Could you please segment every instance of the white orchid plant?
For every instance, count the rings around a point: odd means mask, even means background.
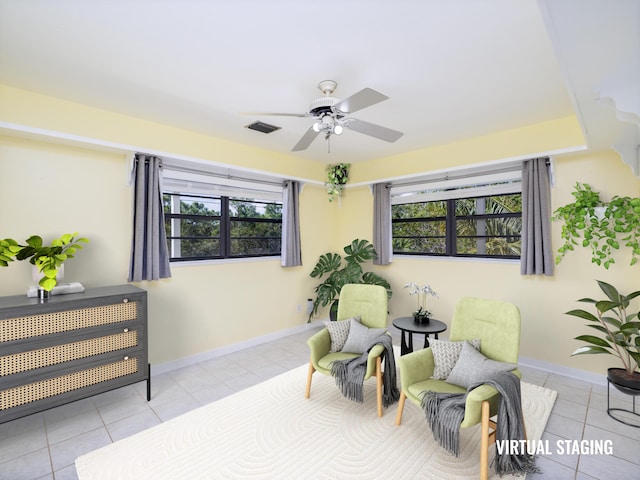
[[[414,282],[410,282],[405,284],[404,288],[409,288],[409,295],[411,296],[418,295],[418,308],[414,313],[413,311],[413,316],[419,318],[428,318],[431,316],[431,312],[426,308],[426,299],[427,295],[438,297],[437,293],[433,290],[431,286],[427,284],[421,285]]]

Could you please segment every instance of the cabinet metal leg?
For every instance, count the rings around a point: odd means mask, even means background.
[[[151,399],[151,366],[149,362],[148,366],[148,370],[147,375],[148,375],[147,380],[147,401],[150,401]]]

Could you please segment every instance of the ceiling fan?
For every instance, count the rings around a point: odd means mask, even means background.
[[[389,142],[396,142],[404,133],[350,117],[350,114],[390,98],[370,88],[365,88],[343,100],[332,96],[337,86],[337,82],[330,80],[325,80],[319,83],[318,88],[325,95],[311,102],[308,112],[301,114],[275,113],[268,113],[263,115],[273,115],[303,117],[312,117],[315,121],[293,148],[292,151],[298,151],[305,150],[320,133],[324,133],[326,141],[330,139],[331,135],[341,135],[345,128]]]

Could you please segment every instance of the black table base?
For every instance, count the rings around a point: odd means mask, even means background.
[[[427,323],[419,323],[414,321],[413,317],[400,317],[393,320],[393,325],[401,331],[401,356],[414,351],[413,340],[413,334],[421,334],[425,336],[424,341],[424,348],[429,347],[429,336],[433,334],[435,339],[438,339],[438,334],[444,332],[447,328],[446,324],[438,320],[432,319]]]

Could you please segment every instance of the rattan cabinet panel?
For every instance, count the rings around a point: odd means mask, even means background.
[[[44,303],[25,296],[0,297],[0,423],[123,386],[142,381],[147,381],[147,400],[150,394],[150,370],[148,362],[147,323],[147,291],[129,285],[87,289],[82,293],[54,296]]]

